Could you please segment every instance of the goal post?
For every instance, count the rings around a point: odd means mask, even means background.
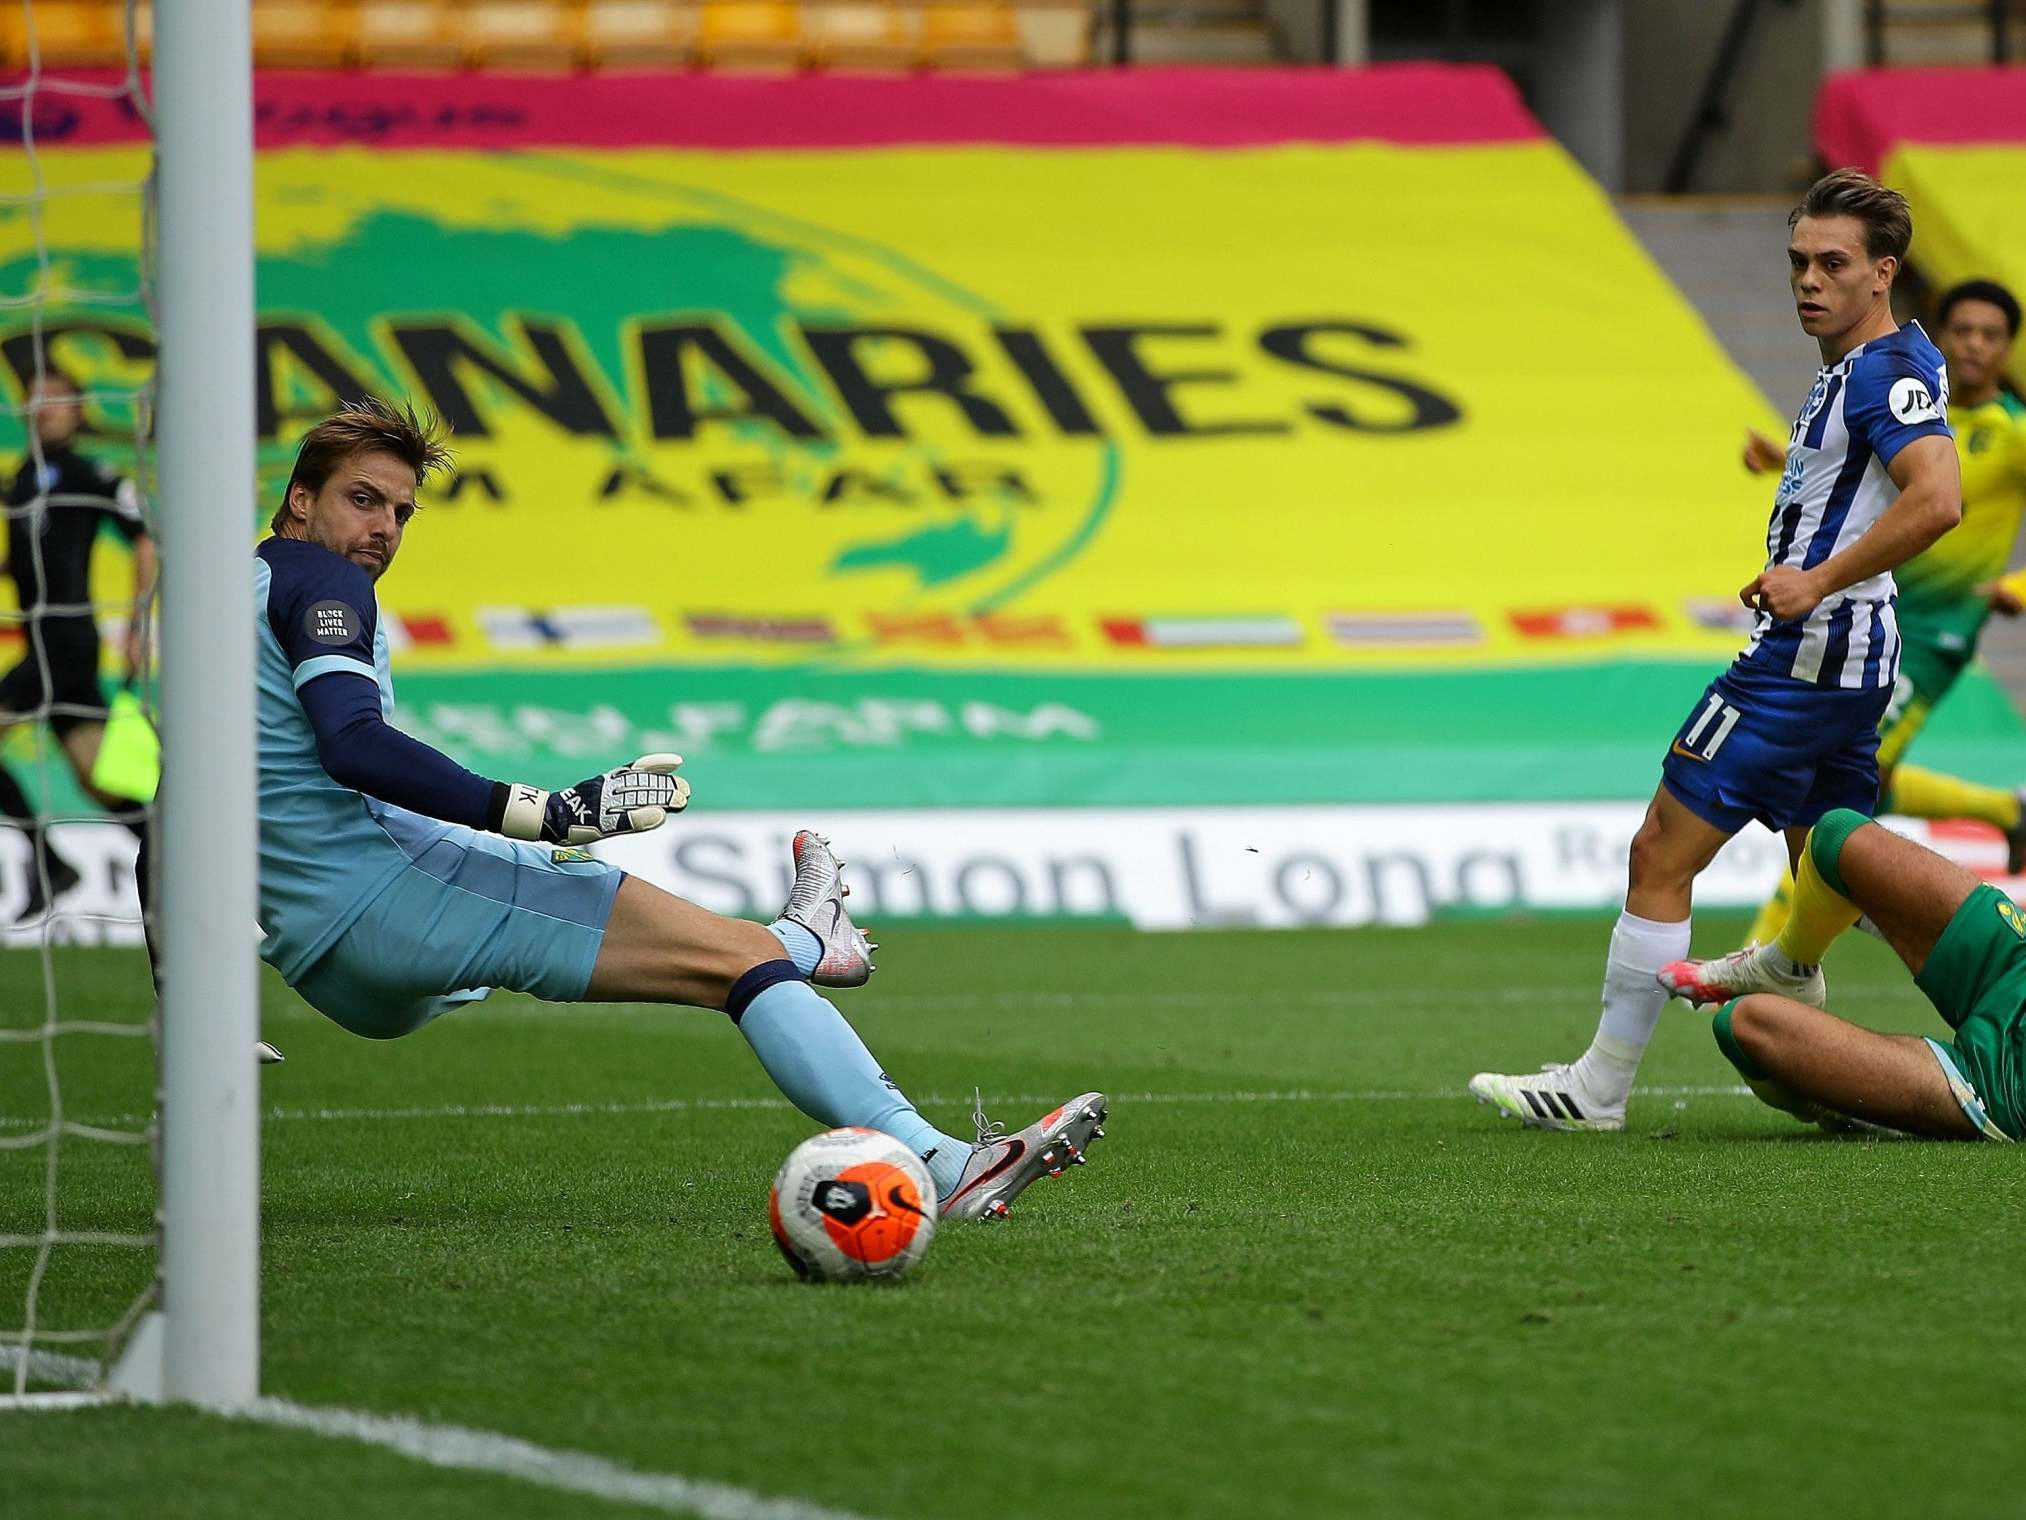
[[[252,538],[257,520],[251,0],[153,0],[152,104],[139,65],[146,0],[126,0],[126,67],[116,80],[44,69],[34,0],[0,0],[22,11],[16,76],[0,83],[0,103],[19,129],[0,203],[17,211],[0,244],[10,274],[0,305],[10,324],[5,358],[21,388],[21,404],[0,406],[20,426],[37,493],[6,512],[14,531],[26,520],[42,599],[0,619],[14,625],[86,610],[49,600],[40,555],[55,511],[103,509],[101,495],[60,488],[37,421],[51,374],[116,418],[86,461],[97,470],[123,406],[132,412],[134,459],[117,488],[158,541],[160,786],[135,832],[149,843],[160,996],[147,1023],[80,1014],[59,991],[52,951],[82,924],[120,922],[63,907],[46,849],[43,827],[71,821],[46,799],[34,819],[0,817],[0,856],[26,833],[40,905],[41,1020],[0,1016],[0,1056],[33,1053],[48,1109],[0,1114],[0,1162],[26,1158],[9,1178],[42,1177],[41,1209],[24,1191],[0,1223],[0,1262],[23,1289],[19,1305],[0,1306],[0,1408],[65,1408],[118,1396],[233,1409],[259,1397],[259,1180],[256,763]],[[146,1123],[82,1116],[66,1103],[59,1040],[155,1035],[158,1098]],[[123,1214],[65,1198],[65,1146],[154,1146],[153,1229],[127,1228]],[[88,102],[112,102],[152,140],[147,173],[54,164],[36,134]],[[55,343],[90,370],[93,335],[138,318],[153,329],[155,365],[135,389],[61,369]],[[76,1299],[48,1292],[73,1249],[153,1252],[149,1284],[115,1312],[114,1273]],[[64,214],[92,196],[139,210],[136,239],[124,242],[118,213]],[[131,286],[106,279],[131,248],[140,276]],[[27,1094],[17,1065],[6,1069],[9,1099]],[[45,690],[38,721],[62,715]],[[50,782],[47,746],[38,746],[45,796]],[[46,687],[50,662],[30,637]]]
[[[258,988],[253,936],[257,913],[257,837],[251,534],[255,521],[253,126],[249,0],[156,0],[153,67],[156,158],[157,487],[163,536],[161,591],[161,733],[164,762],[159,815],[158,942],[162,960],[161,1061],[161,1398],[221,1407],[248,1403],[258,1395],[259,1253]],[[123,1368],[125,1385],[146,1396],[149,1367]],[[146,1334],[133,1349],[146,1356],[155,1337]]]

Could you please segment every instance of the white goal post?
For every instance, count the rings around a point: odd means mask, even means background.
[[[253,127],[249,0],[156,0],[153,68],[156,146],[157,458],[162,529],[161,702],[164,765],[159,817],[158,936],[163,961],[160,1378],[151,1388],[153,1325],[132,1344],[117,1381],[133,1393],[227,1408],[258,1395],[259,1264],[258,985],[251,927],[257,918],[257,838],[251,537],[255,526]]]
[[[0,1133],[0,1145],[47,1151],[47,1216],[38,1234],[0,1236],[0,1245],[35,1252],[23,1328],[0,1333],[0,1407],[59,1409],[119,1396],[235,1409],[259,1397],[259,1173],[258,988],[253,929],[257,916],[257,783],[254,722],[253,534],[257,523],[254,376],[253,120],[249,0],[154,0],[153,110],[143,104],[134,54],[136,0],[127,0],[128,72],[118,85],[45,76],[34,40],[34,0],[11,0],[28,8],[26,82],[0,91],[19,105],[30,192],[9,198],[30,204],[42,277],[32,296],[0,298],[8,308],[31,310],[36,376],[45,366],[44,306],[109,300],[52,283],[41,209],[51,191],[37,162],[32,122],[38,95],[123,99],[152,123],[155,148],[138,282],[154,321],[157,360],[152,381],[157,527],[161,546],[159,726],[163,764],[153,823],[154,941],[160,960],[157,1228],[152,1237],[70,1228],[58,1209],[58,1147],[64,1138],[145,1144],[148,1132],[113,1131],[65,1118],[51,1043],[62,1032],[137,1033],[136,1028],[65,1018],[58,1011],[44,932],[44,971],[51,1007],[41,1027],[1,1030],[15,1044],[41,1044],[49,1073],[52,1119],[26,1134]],[[158,1248],[154,1307],[104,1332],[37,1326],[36,1295],[54,1248],[77,1244]],[[66,1347],[114,1344],[132,1323],[110,1373]],[[137,408],[136,450],[146,452],[148,405]],[[28,1383],[69,1385],[71,1393],[23,1392]]]

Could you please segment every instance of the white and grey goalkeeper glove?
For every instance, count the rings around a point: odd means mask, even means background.
[[[670,813],[682,811],[689,804],[689,783],[672,773],[683,763],[681,755],[652,754],[554,793],[520,783],[504,784],[505,796],[498,832],[514,839],[579,846],[616,834],[643,831],[659,827]]]

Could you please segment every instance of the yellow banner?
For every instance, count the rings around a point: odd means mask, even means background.
[[[1939,288],[1972,278],[1994,279],[2017,294],[2026,295],[2026,144],[1948,147],[1905,145],[1893,151],[1885,162],[1885,179],[1908,196],[1915,219],[1914,257],[1929,284]],[[2008,375],[2015,389],[2026,391],[2026,352],[2015,346]]]
[[[1720,658],[1734,648],[1733,593],[1761,564],[1769,491],[1736,464],[1744,428],[1778,423],[1566,154],[1542,141],[1478,147],[1283,146],[1255,149],[465,152],[288,149],[260,155],[258,189],[265,519],[303,426],[365,388],[414,397],[455,424],[459,478],[432,490],[380,592],[405,636],[410,667],[780,661],[1123,670],[1419,668],[1660,653]],[[135,213],[127,198],[84,194],[52,201],[45,229],[57,294],[131,283]],[[139,308],[77,306],[52,325],[56,360],[88,377],[144,374],[148,351]],[[51,181],[76,186],[138,177],[146,163],[135,149],[46,153]],[[6,294],[29,288],[35,228],[18,211],[0,223]]]

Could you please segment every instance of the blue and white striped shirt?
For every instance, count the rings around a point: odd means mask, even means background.
[[[1900,493],[1886,467],[1906,444],[1926,436],[1951,436],[1946,420],[1948,390],[1945,360],[1916,323],[1860,346],[1835,364],[1821,369],[1790,433],[1786,462],[1769,522],[1766,567],[1812,568],[1848,546],[1874,525]],[[1894,613],[1895,582],[1888,570],[1824,599],[1805,619],[1781,622],[1762,612],[1739,662],[1768,668],[1814,685],[1855,689],[1893,686],[1898,668],[1899,638]]]

